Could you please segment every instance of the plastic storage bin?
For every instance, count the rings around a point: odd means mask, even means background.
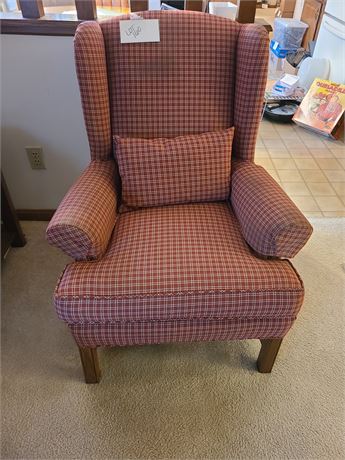
[[[237,6],[230,2],[209,2],[208,5],[209,9],[209,13],[211,14],[220,16],[234,20],[236,19],[237,11]]]
[[[304,34],[306,30],[309,26],[303,22],[295,19],[285,18],[275,18],[274,23],[274,31],[273,40],[279,42],[280,48],[288,50],[294,50],[300,47]]]
[[[269,57],[269,78],[274,79],[276,79],[280,77],[283,72],[284,60],[283,58],[280,58],[270,50]]]

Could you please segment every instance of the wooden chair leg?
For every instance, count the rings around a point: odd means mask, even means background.
[[[257,362],[257,368],[260,373],[271,373],[276,358],[283,339],[262,339],[261,342],[261,348]]]
[[[79,349],[80,356],[85,378],[85,382],[90,384],[99,383],[101,378],[101,373],[98,359],[97,348],[86,348],[78,347]]]

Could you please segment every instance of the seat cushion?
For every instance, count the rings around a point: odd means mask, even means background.
[[[136,138],[123,138],[119,136],[114,136],[115,152],[122,184],[122,203],[127,207],[145,207],[184,203],[227,200],[230,192],[231,153],[234,128],[225,130],[193,135],[186,135],[173,138],[144,139]]]
[[[180,342],[213,341],[239,340],[246,339],[268,339],[284,337],[294,322],[294,318],[279,317],[275,319],[270,317],[262,318],[206,318],[167,320],[137,321],[119,321],[96,323],[77,323],[69,324],[70,329],[78,345],[82,347],[115,346],[122,346]]]
[[[59,317],[69,323],[103,323],[117,321],[140,321],[198,319],[281,318],[294,319],[302,303],[304,290],[301,281],[288,260],[262,260],[254,256],[241,235],[238,223],[227,203],[221,202],[155,207],[121,214],[117,221],[113,235],[105,256],[99,261],[74,262],[68,265],[61,277],[55,292],[55,304]]]

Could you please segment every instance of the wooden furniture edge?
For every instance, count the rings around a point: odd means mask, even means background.
[[[80,357],[84,373],[85,383],[91,384],[95,384],[100,382],[101,378],[101,373],[98,356],[97,352],[97,348],[88,348],[78,347],[79,349]]]
[[[271,373],[273,367],[281,345],[283,340],[284,339],[261,339],[261,347],[259,355],[257,361],[257,366],[258,372],[263,373]]]
[[[0,18],[0,24],[1,34],[33,35],[56,36],[74,36],[77,26],[83,21],[77,20],[72,20],[36,19],[26,19],[22,18],[14,19],[6,19]]]
[[[19,220],[30,221],[50,221],[55,212],[55,209],[17,209],[16,212],[17,216]]]
[[[10,247],[23,247],[26,243],[26,239],[19,222],[4,176],[1,171],[1,260],[3,261]]]

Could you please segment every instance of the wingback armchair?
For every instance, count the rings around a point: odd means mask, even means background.
[[[268,36],[263,28],[197,12],[151,11],[140,13],[143,18],[159,19],[160,42],[120,44],[119,23],[125,16],[101,22],[84,22],[79,25],[75,37],[75,60],[91,156],[90,164],[64,198],[48,226],[46,239],[75,259],[64,270],[55,290],[54,301],[58,317],[67,323],[79,348],[86,382],[95,383],[101,379],[96,347],[126,346],[169,342],[260,339],[262,344],[258,360],[259,372],[270,372],[282,340],[292,325],[303,301],[304,291],[302,282],[289,260],[301,249],[311,235],[312,228],[294,204],[265,170],[254,163],[255,146],[266,80],[268,56]],[[226,152],[229,160],[218,158],[218,149]],[[167,149],[168,155],[160,159],[161,149]]]

